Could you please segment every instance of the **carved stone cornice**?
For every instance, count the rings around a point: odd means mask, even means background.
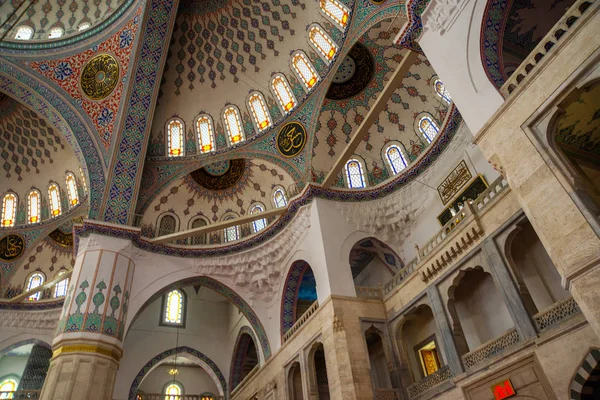
[[[438,32],[442,35],[450,28],[457,18],[460,13],[468,2],[467,0],[433,0],[423,15],[423,19],[425,28]]]

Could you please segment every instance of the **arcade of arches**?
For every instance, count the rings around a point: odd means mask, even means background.
[[[593,0],[101,0],[92,2],[23,0],[2,2],[0,11],[0,399],[81,400],[393,400],[600,399],[600,1]]]

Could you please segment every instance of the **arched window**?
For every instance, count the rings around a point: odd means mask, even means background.
[[[244,140],[242,127],[238,110],[234,107],[228,107],[224,112],[223,116],[231,144],[235,144],[240,142]]]
[[[53,218],[61,214],[60,194],[58,185],[55,183],[51,183],[48,189],[49,202],[50,210],[50,214]]]
[[[66,296],[68,286],[69,282],[69,278],[66,278],[56,283],[54,290],[54,298]],[[61,270],[58,274],[58,276],[62,275],[66,272],[65,270]]]
[[[309,39],[315,47],[328,61],[332,60],[335,55],[337,51],[337,47],[329,36],[324,32],[322,28],[317,25],[313,25],[310,29],[309,34]]]
[[[42,285],[44,281],[44,276],[40,273],[34,273],[29,277],[27,285],[27,291],[29,291],[38,287]],[[35,301],[39,300],[40,296],[41,296],[41,292],[38,292],[28,297],[28,300]]]
[[[79,167],[79,168],[81,179],[82,184],[83,184],[84,191],[87,195],[88,190],[87,186],[87,182],[85,176],[85,175],[81,167]]]
[[[171,325],[184,326],[184,312],[185,314],[184,295],[181,290],[176,289],[171,291],[165,296],[163,304],[163,314],[162,323],[164,324]]]
[[[253,221],[253,228],[254,232],[258,232],[266,227],[267,223],[266,219],[264,218],[257,220]],[[255,204],[250,210],[250,214],[255,214],[264,212],[264,210],[263,206],[259,204]]]
[[[64,33],[64,30],[60,27],[55,27],[50,29],[48,36],[49,39],[56,39],[62,37]]]
[[[183,395],[183,391],[181,386],[177,383],[174,382],[170,384],[165,388],[165,400],[180,400],[180,396]]]
[[[41,195],[39,191],[34,189],[28,193],[27,200],[28,218],[27,220],[29,224],[37,223],[40,222],[40,217],[41,207],[40,209],[41,201]]]
[[[343,28],[347,27],[349,14],[349,10],[336,0],[320,0],[320,6],[322,11],[331,19]]]
[[[195,245],[202,245],[207,244],[207,237],[206,233],[202,233],[204,234],[199,234],[190,238],[190,244]],[[197,218],[192,222],[191,227],[191,229],[198,228],[205,226],[207,226],[207,221],[202,218]]]
[[[310,89],[315,85],[319,78],[314,68],[303,53],[297,52],[292,59],[292,64],[295,70],[307,88]]]
[[[419,126],[419,130],[423,135],[429,144],[431,143],[439,131],[438,127],[432,119],[431,117],[426,115],[420,118],[418,128]]]
[[[286,113],[295,107],[296,103],[296,100],[287,82],[283,76],[279,75],[274,77],[272,83],[272,87],[282,108],[283,108]]]
[[[196,123],[197,127],[198,137],[200,148],[200,153],[205,153],[210,152],[214,150],[214,139],[212,127],[212,122],[209,116],[203,115],[198,118]]]
[[[167,123],[167,153],[169,157],[178,157],[184,155],[184,127],[183,122],[177,119],[173,119]]]
[[[287,198],[285,193],[282,188],[277,188],[279,189],[276,189],[273,195],[274,203],[277,208],[283,207],[287,206]]]
[[[387,148],[386,153],[386,157],[389,164],[394,174],[397,174],[407,166],[406,160],[399,146],[392,144]]]
[[[69,203],[71,207],[77,205],[79,201],[78,196],[77,187],[75,177],[72,173],[68,172],[66,177],[67,193],[68,193]]]
[[[8,378],[0,382],[0,392],[4,392],[0,394],[0,399],[12,399],[14,394],[10,393],[4,393],[7,392],[14,392],[16,391],[18,386],[18,382],[16,379],[12,378]]]
[[[88,22],[82,22],[78,27],[78,31],[81,32],[90,28],[91,26],[92,25]]]
[[[267,128],[272,124],[271,119],[266,107],[264,100],[261,94],[255,93],[249,97],[248,102],[251,111],[259,131],[261,131]]]
[[[451,101],[451,97],[449,93],[446,89],[445,86],[441,80],[437,79],[434,82],[434,89],[437,95],[441,97],[445,102],[450,103]]]
[[[346,170],[347,182],[349,188],[365,188],[365,180],[362,165],[358,160],[354,159],[350,159],[346,164],[345,169]]]
[[[16,214],[17,204],[17,198],[16,194],[12,193],[8,193],[4,195],[2,205],[2,227],[11,227],[15,225]]]
[[[239,239],[239,228],[236,224],[235,226],[231,226],[226,228],[224,228],[224,241],[227,242],[235,241]],[[226,221],[232,220],[234,219],[233,215],[228,217],[223,220]]]
[[[172,215],[168,214],[165,215],[164,214],[160,220],[159,226],[158,235],[158,236],[162,236],[170,234],[175,233],[177,228],[177,222],[176,218]]]
[[[32,27],[26,25],[22,25],[18,27],[17,26],[15,37],[15,39],[20,40],[29,40],[33,38],[34,31]]]

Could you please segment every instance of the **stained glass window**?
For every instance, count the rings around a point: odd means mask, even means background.
[[[323,12],[329,17],[343,28],[347,27],[349,14],[348,9],[336,0],[320,0],[320,6]]]
[[[31,26],[22,25],[22,26],[17,27],[15,37],[15,39],[20,40],[28,40],[32,39],[34,32],[33,28],[29,27]]]
[[[200,234],[192,237],[190,239],[192,245],[202,245],[207,244],[206,236],[207,238],[207,236],[205,232],[204,234]],[[207,222],[205,220],[201,218],[197,218],[192,222],[191,227],[192,229],[202,227],[207,225]]]
[[[31,275],[28,281],[27,287],[27,291],[34,289],[42,285],[44,281],[44,277],[42,274],[38,273],[33,273],[35,274]],[[28,297],[28,300],[35,301],[39,300],[40,296],[41,296],[41,292],[38,292]]]
[[[184,298],[183,293],[179,290],[176,289],[169,292],[166,297],[163,322],[168,324],[181,325],[183,322],[183,316]]]
[[[17,204],[17,196],[13,193],[8,193],[3,197],[2,210],[2,227],[11,227],[15,225],[16,214]]]
[[[256,123],[260,131],[261,131],[267,128],[271,125],[271,119],[262,96],[258,93],[253,93],[250,97],[248,101],[250,108]]]
[[[236,224],[236,226],[231,226],[224,229],[224,241],[226,242],[235,241],[239,239],[239,228]],[[235,219],[233,217],[229,217],[224,220],[226,221]]]
[[[266,227],[267,223],[266,219],[263,219],[265,218],[253,221],[253,226],[254,232],[258,232]],[[261,204],[257,204],[252,207],[250,214],[254,214],[261,213],[265,210],[264,209]]]
[[[54,298],[66,296],[68,286],[69,282],[69,278],[66,278],[56,283],[54,290]],[[58,276],[63,275],[66,271],[63,270],[58,273]]]
[[[183,394],[181,386],[176,383],[172,383],[166,387],[165,392],[165,400],[180,400],[180,396]]]
[[[17,380],[12,378],[8,378],[0,382],[0,392],[12,392],[16,391],[18,386],[18,382]],[[0,395],[0,399],[12,399],[13,397],[13,393],[1,393]]]
[[[449,93],[446,89],[445,86],[441,80],[437,79],[434,82],[434,86],[436,94],[442,98],[442,99],[448,103],[452,102],[451,101],[451,97]]]
[[[241,125],[239,113],[237,109],[233,107],[228,107],[224,112],[224,117],[225,123],[230,140],[231,144],[235,144],[244,140],[242,127]]]
[[[60,194],[58,185],[56,183],[52,183],[49,187],[48,192],[49,197],[50,213],[51,217],[55,217],[61,214]]]
[[[88,190],[87,186],[87,182],[85,176],[85,175],[81,167],[79,167],[79,169],[81,177],[82,184],[83,184],[84,191],[87,195]]]
[[[75,177],[72,173],[68,173],[66,177],[67,193],[68,193],[69,203],[71,207],[77,205],[79,201]]]
[[[310,89],[315,85],[318,80],[318,76],[313,66],[308,60],[304,54],[298,52],[293,56],[292,60],[292,64],[295,70],[307,88]]]
[[[365,188],[365,182],[363,170],[362,166],[358,160],[354,159],[350,159],[346,164],[346,169],[347,181],[349,188]]]
[[[173,157],[184,156],[184,128],[183,123],[179,120],[174,119],[169,122],[167,126],[167,138],[168,156]]]
[[[424,136],[428,143],[431,143],[439,131],[438,127],[432,119],[431,117],[427,116],[423,116],[419,121],[419,130]]]
[[[59,38],[64,35],[64,31],[62,28],[58,27],[53,27],[55,28],[50,29],[48,37],[50,39],[54,39]]]
[[[394,174],[397,174],[407,166],[407,163],[401,149],[396,145],[390,145],[386,151],[386,156],[389,164]]]
[[[310,28],[309,34],[309,38],[311,42],[327,60],[331,60],[335,55],[337,51],[337,47],[328,35],[318,26],[315,25]]]
[[[27,201],[28,213],[28,223],[32,224],[40,222],[40,215],[41,207],[40,209],[41,201],[41,193],[37,190],[31,190],[28,195]]]
[[[159,228],[158,236],[162,236],[170,234],[175,233],[177,226],[176,219],[174,216],[170,215],[167,214],[162,217],[160,221]]]
[[[284,77],[280,76],[276,76],[272,82],[272,86],[280,104],[286,113],[295,107],[296,101],[294,96],[287,82]]]
[[[214,150],[214,141],[212,127],[212,123],[210,117],[206,116],[200,116],[197,121],[198,138],[200,146],[200,153],[206,153]]]
[[[278,208],[287,206],[287,198],[283,189],[279,188],[277,189],[276,189],[273,195],[275,206]]]

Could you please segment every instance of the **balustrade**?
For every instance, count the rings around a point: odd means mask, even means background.
[[[468,370],[493,358],[519,342],[520,338],[517,330],[513,328],[502,335],[482,345],[476,349],[466,354],[462,357],[464,366]]]
[[[580,313],[580,308],[573,298],[568,298],[568,299],[555,303],[545,310],[538,313],[533,317],[539,332],[549,328],[574,315]]]
[[[452,376],[452,373],[448,365],[429,375],[422,380],[414,383],[408,386],[407,389],[408,393],[411,398],[416,396],[440,385],[445,382],[450,380]]]
[[[375,399],[378,400],[400,400],[400,396],[399,391],[398,389],[384,388],[378,388],[376,389],[375,390]]]
[[[300,317],[288,331],[284,334],[283,339],[283,343],[290,339],[301,327],[317,310],[319,306],[316,300]]]

